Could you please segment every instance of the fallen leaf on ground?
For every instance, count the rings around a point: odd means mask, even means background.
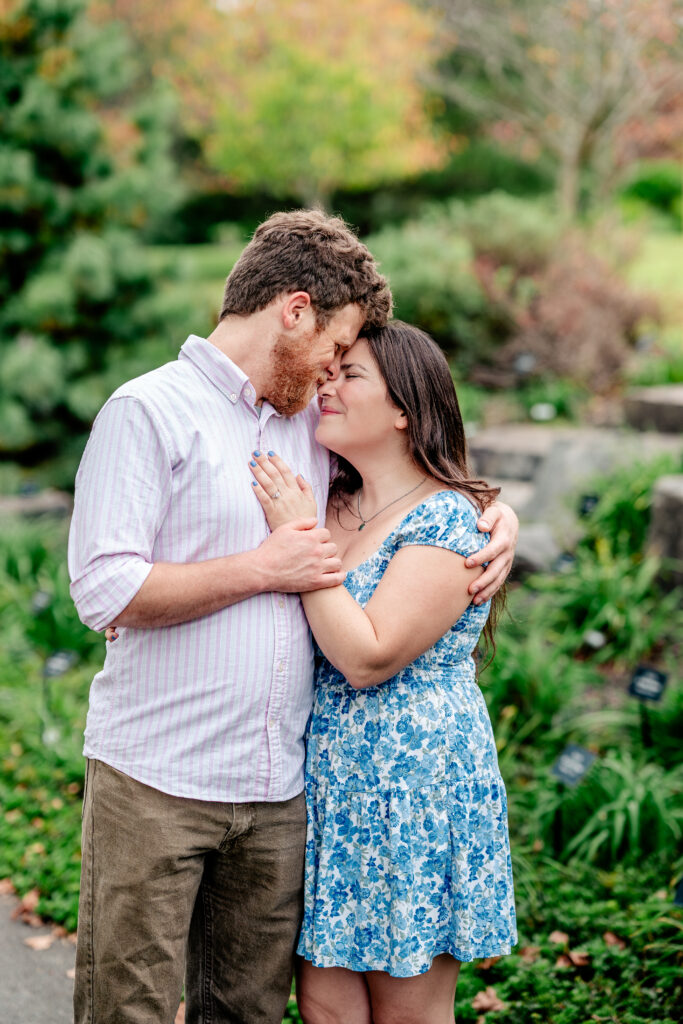
[[[56,937],[53,933],[47,934],[24,939],[24,944],[25,944],[35,951],[42,951],[48,949],[55,942]]]
[[[14,894],[15,890],[14,886],[9,878],[0,879],[0,895]]]
[[[40,895],[37,889],[33,889],[26,893],[12,912],[11,917],[14,920],[19,919],[30,926],[37,927],[42,926],[44,923],[40,917],[34,913],[36,907],[40,897]]]
[[[534,963],[538,958],[541,951],[540,947],[532,946],[528,946],[522,947],[519,952],[522,959],[527,963]]]
[[[583,967],[588,965],[590,961],[590,954],[584,951],[569,951],[565,954],[561,954],[556,961],[556,967]]]
[[[549,935],[549,941],[552,943],[565,945],[569,940],[569,934],[556,930]]]
[[[57,938],[67,938],[68,934],[67,930],[63,926],[57,925],[52,926],[52,934]]]
[[[66,971],[66,976],[71,979],[75,979],[75,968],[71,968]]]
[[[185,1020],[185,1004],[183,1001],[180,1005],[175,1018],[174,1024],[184,1024]]]
[[[603,939],[608,946],[616,947],[621,950],[626,947],[626,942],[614,933],[610,931],[606,931],[603,935]]]
[[[500,956],[494,956],[483,959],[476,964],[476,968],[483,971],[487,970],[496,963],[503,957]]]
[[[471,1005],[476,1010],[488,1011],[493,1010],[500,1010],[505,1008],[505,1003],[498,998],[493,987],[489,986],[483,991],[478,993],[474,998]]]

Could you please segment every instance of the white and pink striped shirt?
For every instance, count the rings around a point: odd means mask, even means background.
[[[259,411],[254,390],[245,374],[210,342],[192,335],[183,346],[178,359],[122,386],[109,399],[97,417],[76,478],[75,506],[69,542],[70,590],[83,623],[102,631],[130,603],[156,562],[196,562],[254,549],[269,535],[266,520],[252,488],[248,463],[252,450],[274,450],[312,484],[323,522],[329,477],[329,455],[313,439],[318,417],[316,401],[297,417],[282,417],[265,401]],[[280,801],[296,796],[303,788],[304,731],[312,700],[313,657],[309,629],[296,594],[264,593],[191,622],[154,629],[119,628],[119,640],[107,645],[105,665],[92,681],[84,751],[144,783],[173,795],[219,801]]]

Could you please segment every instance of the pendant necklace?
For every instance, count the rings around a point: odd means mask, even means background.
[[[360,508],[360,490],[358,491],[357,506],[358,517],[361,521],[361,524],[357,527],[358,532],[362,531],[366,525],[388,508],[410,494],[417,490],[426,479],[426,476],[420,480],[418,484],[383,507],[367,519],[363,518]]]

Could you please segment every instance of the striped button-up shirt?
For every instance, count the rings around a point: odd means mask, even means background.
[[[253,450],[274,450],[312,484],[323,521],[329,480],[329,456],[313,439],[319,413],[315,402],[295,417],[282,417],[265,401],[259,410],[254,389],[245,374],[210,342],[192,335],[182,347],[178,360],[125,384],[109,399],[97,417],[79,469],[69,547],[70,589],[82,621],[101,631],[130,603],[156,562],[194,563],[256,548],[268,535],[267,522],[253,491],[248,463]],[[265,592],[201,618],[173,626],[147,629],[119,628],[119,640],[107,645],[105,665],[92,681],[84,751],[144,783],[173,795],[219,801],[279,801],[296,796],[303,788],[304,731],[312,700],[313,646],[298,595]]]

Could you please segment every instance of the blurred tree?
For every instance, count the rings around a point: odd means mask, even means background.
[[[563,0],[554,4],[543,0],[426,0],[426,6],[439,14],[462,61],[460,76],[448,74],[448,64],[436,76],[436,83],[443,93],[490,122],[498,122],[499,138],[518,145],[529,139],[556,159],[559,201],[563,212],[570,217],[577,210],[582,172],[591,172],[601,186],[610,182],[616,166],[615,139],[620,127],[637,118],[644,119],[665,92],[683,85],[683,0]]]
[[[0,10],[0,280],[0,454],[33,462],[70,441],[77,449],[85,429],[110,391],[140,363],[142,344],[159,326],[159,317],[148,305],[153,281],[136,234],[156,218],[167,214],[180,194],[168,148],[168,122],[173,112],[168,91],[161,89],[135,97],[136,71],[123,33],[96,28],[84,14],[84,0],[3,0]]]
[[[175,84],[181,97],[183,125],[188,135],[198,139],[207,164],[233,192],[265,190],[278,197],[293,197],[305,204],[326,203],[336,188],[361,188],[404,178],[440,163],[446,156],[445,146],[435,138],[419,78],[434,53],[436,42],[432,20],[405,0],[351,0],[343,5],[322,4],[315,0],[243,0],[214,4],[208,0],[170,0],[162,6],[152,0],[97,0],[104,16],[121,18],[134,33],[154,75],[163,74]]]

